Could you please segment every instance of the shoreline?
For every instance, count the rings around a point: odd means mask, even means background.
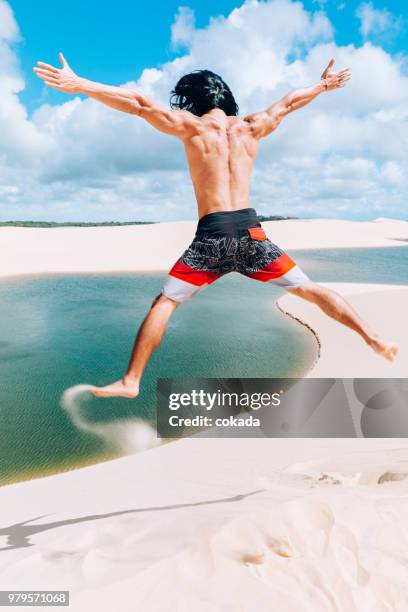
[[[349,378],[403,378],[408,377],[408,332],[404,323],[404,314],[408,308],[408,287],[404,285],[393,285],[362,283],[320,283],[344,296],[382,337],[398,341],[400,350],[395,362],[391,363],[374,353],[355,332],[345,328],[322,313],[317,307],[288,293],[277,300],[277,307],[283,314],[297,321],[312,333],[318,345],[318,357],[304,378],[324,377]],[[383,313],[388,310],[392,316],[384,318]]]
[[[299,317],[289,311],[284,309],[280,302],[284,298],[278,298],[276,302],[276,307],[279,312],[285,316],[290,318],[298,323],[310,333],[313,335],[317,345],[317,353],[316,357],[311,365],[308,369],[304,377],[308,377],[317,364],[321,356],[321,341],[319,337],[318,332],[305,321]]]
[[[77,274],[98,273],[167,272],[191,242],[195,233],[196,221],[180,221],[145,225],[126,226],[42,228],[0,227],[0,248],[8,255],[0,261],[0,278],[11,278],[21,276],[55,273]],[[392,220],[365,222],[317,219],[269,221],[261,223],[268,237],[285,251],[297,251],[342,248],[408,247],[408,222]]]
[[[144,267],[112,268],[93,268],[85,269],[67,268],[55,270],[33,271],[19,271],[11,273],[5,272],[0,269],[0,282],[3,280],[16,280],[28,278],[45,277],[76,276],[110,276],[141,275],[145,274],[152,275],[162,275],[168,273],[169,267],[162,266],[153,267],[147,265]],[[305,248],[294,248],[290,249],[290,253],[306,253],[309,251],[314,251],[345,250],[349,251],[356,250],[366,250],[382,248],[394,248],[403,247],[408,249],[408,243],[398,243],[389,245],[361,246],[356,245],[344,247],[334,247],[312,246]],[[363,282],[355,283],[351,280],[349,284],[370,285],[370,282]],[[331,284],[324,281],[319,284]],[[394,287],[406,286],[401,284]]]

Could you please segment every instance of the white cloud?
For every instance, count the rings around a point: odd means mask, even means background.
[[[171,40],[174,48],[188,46],[191,41],[194,34],[195,26],[195,17],[194,12],[190,7],[182,6],[178,10],[173,24],[171,28]]]
[[[0,39],[9,42],[14,42],[19,39],[19,29],[14,17],[12,10],[9,4],[3,0],[0,0]]]
[[[251,191],[252,203],[263,213],[281,213],[307,215],[376,217],[380,215],[408,217],[405,200],[408,150],[407,106],[408,84],[400,61],[369,41],[360,46],[336,46],[332,25],[322,11],[307,12],[301,3],[288,0],[247,1],[227,17],[213,18],[206,28],[195,28],[192,9],[179,8],[171,33],[173,45],[184,46],[183,54],[160,67],[149,67],[134,86],[155,99],[167,104],[170,91],[183,73],[198,68],[208,68],[221,74],[230,85],[243,113],[262,109],[291,89],[316,82],[327,61],[334,55],[339,68],[350,66],[354,77],[346,89],[324,95],[307,107],[287,118],[276,132],[262,143]],[[155,131],[137,118],[113,111],[90,99],[71,98],[59,105],[42,104],[29,120],[18,96],[24,85],[14,45],[20,35],[9,5],[0,0],[0,91],[0,218],[76,219],[172,219],[195,218],[194,196],[181,143]]]
[[[406,184],[407,180],[407,176],[402,164],[394,161],[391,161],[384,163],[381,169],[381,174],[386,183],[391,185],[400,186]]]
[[[375,9],[372,2],[364,2],[358,7],[356,12],[357,16],[360,20],[360,31],[363,37],[367,38],[371,36],[377,37],[385,34],[394,33],[401,28],[402,22],[401,17],[394,16],[391,12],[386,9]]]
[[[41,152],[45,152],[47,147],[47,137],[37,130],[34,124],[28,120],[26,110],[19,100],[18,95],[24,88],[24,81],[20,73],[18,61],[11,45],[19,39],[20,35],[18,27],[10,7],[6,2],[0,0],[0,132],[1,136],[0,147],[0,156],[12,166],[18,161],[25,161],[31,163],[32,157]]]

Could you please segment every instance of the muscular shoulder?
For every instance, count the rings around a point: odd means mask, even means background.
[[[237,132],[247,132],[248,130],[248,124],[243,117],[239,116],[229,117],[230,121],[229,125],[230,129],[234,130]]]
[[[266,111],[262,111],[260,112],[256,112],[243,117],[243,121],[247,126],[247,128],[251,133],[254,138],[259,139],[269,134],[277,128],[281,119],[277,113],[273,113]]]
[[[187,137],[200,132],[201,126],[200,117],[198,117],[189,111],[183,110],[169,110],[169,113],[171,113],[173,122],[177,125],[180,136],[187,136]]]
[[[185,110],[175,110],[165,107],[160,104],[147,99],[139,107],[136,114],[143,118],[160,131],[169,135],[173,135],[182,139],[186,138],[199,131],[200,125],[199,118],[190,112]]]
[[[250,134],[247,124],[241,116],[228,116],[224,120],[206,115],[199,117],[192,115],[195,119],[192,124],[191,137],[196,135],[205,140],[218,139],[222,134],[231,136],[236,135]]]

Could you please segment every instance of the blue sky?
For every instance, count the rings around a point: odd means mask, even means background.
[[[31,71],[33,64],[40,58],[56,63],[57,52],[61,49],[75,67],[90,79],[101,80],[118,85],[129,80],[137,80],[145,67],[157,66],[180,55],[171,48],[170,29],[179,6],[186,5],[194,10],[197,27],[205,27],[211,18],[220,15],[227,16],[231,10],[243,4],[235,0],[197,1],[180,2],[161,0],[159,10],[157,4],[151,1],[138,1],[124,0],[112,4],[90,1],[74,0],[61,4],[51,0],[43,0],[40,4],[23,0],[13,0],[11,3],[24,38],[19,46],[19,56],[27,83],[26,89],[20,97],[31,112],[41,98],[42,85]],[[356,15],[356,1],[329,0],[323,3],[309,0],[303,3],[306,8],[313,11],[324,9],[334,25],[337,44],[362,43],[363,38],[359,30],[360,22]],[[405,51],[408,43],[408,31],[406,27],[399,32],[380,37],[382,46],[394,54]],[[391,9],[394,14],[402,16],[407,9],[402,1],[385,2],[379,0],[374,3],[377,10]],[[60,101],[64,97],[57,92],[52,92],[52,99]]]
[[[124,1],[100,7],[97,2],[85,2],[78,0],[71,0],[63,5],[47,0],[41,3],[41,8],[35,3],[30,3],[25,0],[16,0],[11,3],[25,39],[19,51],[22,65],[28,77],[27,88],[22,97],[28,106],[34,107],[42,89],[41,83],[29,72],[33,64],[40,57],[55,61],[58,50],[62,49],[72,64],[79,67],[89,79],[103,80],[113,84],[120,84],[131,79],[137,80],[144,68],[159,65],[178,55],[171,48],[170,28],[178,8],[183,3],[171,1],[161,1],[159,10],[157,4],[151,1]],[[205,26],[212,15],[222,14],[226,15],[238,4],[233,0],[221,0],[216,2],[191,2],[185,3],[194,9],[198,26]],[[52,92],[56,100],[63,98],[56,92]]]
[[[194,199],[180,145],[135,123],[135,118],[120,117],[91,101],[67,96],[45,88],[31,70],[37,59],[57,64],[57,51],[62,50],[75,70],[88,78],[118,85],[131,81],[164,102],[175,80],[175,58],[181,58],[189,69],[207,66],[222,73],[233,86],[243,110],[254,110],[290,89],[318,80],[320,67],[334,54],[343,62],[350,62],[359,78],[346,90],[314,105],[292,119],[262,149],[252,188],[253,203],[264,213],[361,218],[384,216],[407,218],[406,192],[407,78],[407,10],[403,2],[333,0],[297,2],[278,0],[237,2],[233,0],[177,2],[167,0],[159,3],[122,1],[115,4],[72,1],[62,4],[45,0],[41,4],[20,0],[0,1],[0,8],[7,17],[0,28],[0,88],[5,137],[0,145],[0,219],[109,220],[195,218]],[[172,25],[176,22],[188,31],[187,41],[181,46],[172,36]],[[191,9],[180,13],[179,6]]]

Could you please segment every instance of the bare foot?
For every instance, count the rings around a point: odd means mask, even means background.
[[[139,383],[136,381],[130,381],[125,378],[106,386],[102,387],[94,387],[91,391],[95,396],[100,397],[119,397],[134,398],[138,396],[139,392]]]
[[[398,344],[394,343],[385,342],[378,338],[374,338],[368,342],[368,343],[375,352],[382,356],[386,359],[392,362],[396,359],[399,349]]]

